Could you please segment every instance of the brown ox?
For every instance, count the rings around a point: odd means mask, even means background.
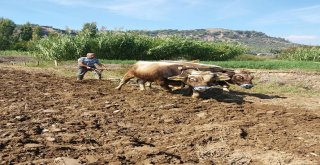
[[[186,84],[193,88],[193,93],[192,97],[198,97],[200,92],[204,91],[208,89],[218,81],[222,81],[230,79],[227,74],[219,73],[213,73],[209,71],[197,71],[190,67],[187,68],[182,64],[167,62],[154,62],[140,61],[133,65],[127,72],[122,79],[119,85],[116,89],[120,90],[122,86],[128,82],[131,79],[135,77],[141,81],[138,81],[141,90],[145,90],[144,83],[147,81],[151,82],[155,82],[167,91],[171,91],[170,85],[176,86],[177,85]]]
[[[230,79],[225,81],[218,81],[217,80],[216,85],[220,85],[223,86],[223,90],[228,91],[230,90],[228,88],[230,87],[228,83],[233,84],[239,85],[241,87],[248,89],[252,88],[254,86],[252,82],[252,79],[255,77],[249,73],[251,72],[240,70],[225,69],[219,66],[215,65],[202,64],[193,62],[177,61],[165,61],[165,62],[182,65],[183,65],[184,69],[191,68],[201,71],[209,71],[213,73],[224,73],[228,75]]]

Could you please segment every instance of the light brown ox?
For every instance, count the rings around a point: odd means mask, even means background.
[[[176,86],[177,85],[186,84],[192,88],[193,92],[192,97],[199,97],[199,92],[202,92],[208,89],[218,81],[222,81],[230,79],[227,74],[219,73],[213,73],[209,71],[199,71],[195,70],[191,67],[187,68],[182,64],[173,63],[167,62],[155,62],[139,61],[130,68],[127,72],[122,79],[120,83],[116,88],[116,89],[120,90],[124,84],[125,84],[131,79],[135,77],[141,80],[138,82],[141,90],[145,90],[144,83],[148,81],[151,82],[155,82],[167,91],[171,91],[170,85]]]

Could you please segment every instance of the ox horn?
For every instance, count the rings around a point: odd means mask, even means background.
[[[170,80],[179,81],[186,82],[187,78],[187,76],[184,76],[180,74],[181,75],[169,77],[166,79]]]
[[[217,74],[218,81],[226,81],[231,79],[228,74],[224,73],[217,73],[216,76]]]

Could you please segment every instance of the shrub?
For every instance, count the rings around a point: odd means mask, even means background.
[[[306,61],[320,61],[320,46],[304,46],[300,47],[295,47],[287,49],[281,52],[278,58],[283,59],[291,60]]]
[[[38,58],[48,60],[66,60],[75,59],[77,56],[77,43],[73,37],[59,34],[60,35],[55,36],[51,36],[47,38],[44,38],[38,41],[37,42],[35,48],[38,52],[36,56]]]

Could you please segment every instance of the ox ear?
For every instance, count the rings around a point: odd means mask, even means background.
[[[217,76],[217,80],[220,81],[225,81],[230,80],[230,76],[229,78],[228,74],[224,73],[220,73],[216,74]]]
[[[233,71],[236,73],[234,74],[239,74],[243,72],[243,70],[241,69],[237,69]]]
[[[248,71],[250,70],[240,69],[236,69],[235,72],[237,74],[249,74],[253,72]]]
[[[179,75],[178,76],[174,76],[166,78],[169,80],[179,81],[186,82],[187,78],[187,76]]]

